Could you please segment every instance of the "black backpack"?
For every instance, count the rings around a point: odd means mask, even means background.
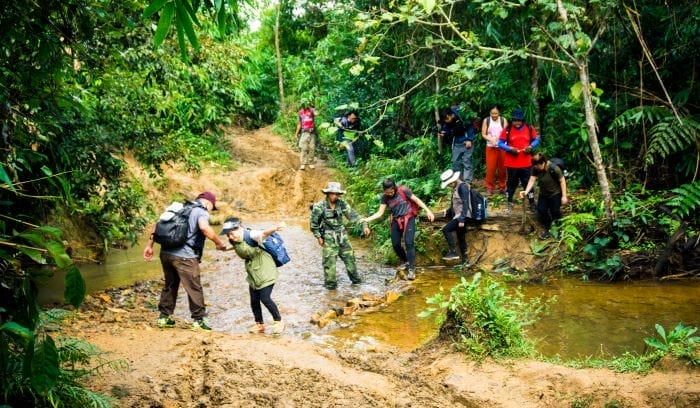
[[[481,222],[487,219],[487,199],[483,195],[473,188],[469,188],[469,201],[470,207],[467,213],[467,217],[473,221]]]
[[[187,240],[192,237],[188,235],[190,214],[193,208],[198,207],[205,208],[198,202],[187,202],[180,208],[174,203],[161,215],[156,225],[153,237],[154,242],[160,244],[162,248],[169,249],[179,248],[185,245]]]
[[[549,170],[550,172],[550,176],[555,180],[559,180],[556,176],[556,171],[555,173],[554,167],[558,167],[562,173],[563,177],[565,177],[569,174],[566,170],[566,168],[564,160],[560,158],[554,157],[549,160],[550,164]]]
[[[509,123],[506,127],[506,144],[510,146],[510,140],[511,124]],[[527,126],[529,133],[531,143],[534,139],[533,135],[534,131],[534,128],[529,124],[525,124],[525,126]]]

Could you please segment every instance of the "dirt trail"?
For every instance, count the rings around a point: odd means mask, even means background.
[[[90,296],[79,315],[66,330],[69,334],[84,338],[109,353],[106,358],[127,360],[130,368],[117,372],[107,372],[91,381],[91,388],[115,397],[115,405],[121,407],[479,407],[695,407],[700,406],[700,377],[697,372],[675,365],[645,376],[590,369],[579,370],[542,362],[525,360],[506,363],[485,362],[478,364],[466,360],[462,354],[450,351],[450,345],[433,343],[411,353],[402,353],[383,345],[372,351],[354,349],[334,350],[290,334],[277,338],[267,336],[220,333],[196,333],[180,328],[158,331],[153,324],[154,311],[149,299],[154,299],[159,287],[136,287],[129,290],[116,290]],[[203,190],[214,190],[219,197],[217,218],[240,214],[258,219],[281,217],[307,218],[309,202],[321,198],[320,190],[333,175],[321,162],[313,171],[298,172],[298,156],[281,139],[264,129],[253,132],[231,131],[233,153],[241,165],[231,170],[208,167],[197,177],[168,170],[168,187],[148,187],[155,202],[167,202],[176,193],[192,196]],[[134,302],[117,302],[117,298],[126,293]]]

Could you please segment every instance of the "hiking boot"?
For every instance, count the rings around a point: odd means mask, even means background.
[[[540,234],[539,237],[541,240],[548,239],[552,236],[551,235],[549,231],[550,230],[546,230]]]
[[[160,328],[171,328],[175,327],[176,322],[175,321],[172,317],[165,315],[161,315],[157,320],[157,327]]]
[[[281,320],[279,321],[275,321],[273,324],[273,329],[272,333],[276,335],[279,335],[283,333],[285,328],[285,324]]]
[[[407,279],[410,280],[415,280],[416,276],[415,271],[415,269],[408,269]]]
[[[449,251],[447,254],[442,257],[442,259],[446,261],[450,261],[460,259],[459,255],[454,251]]]
[[[263,333],[265,332],[265,328],[264,324],[260,323],[256,323],[250,327],[248,331],[250,333]]]
[[[300,167],[300,171],[301,169],[302,171],[306,169],[306,166],[302,164]]]
[[[211,331],[212,329],[204,319],[197,319],[192,323],[191,330],[194,331]]]

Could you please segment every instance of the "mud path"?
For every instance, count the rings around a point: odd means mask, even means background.
[[[333,348],[311,336],[291,330],[281,337],[221,332],[201,333],[188,331],[186,322],[179,322],[175,329],[157,330],[153,321],[158,313],[153,308],[161,287],[158,281],[102,292],[89,297],[78,316],[65,330],[66,334],[86,339],[108,353],[104,358],[125,360],[130,366],[122,371],[106,371],[91,380],[90,388],[114,397],[115,406],[122,407],[505,407],[604,407],[700,407],[700,377],[697,371],[673,364],[646,376],[613,373],[607,370],[578,370],[553,364],[527,360],[503,363],[485,362],[478,364],[468,361],[446,344],[433,343],[411,353],[403,353],[386,346]],[[201,190],[212,190],[219,196],[218,211],[213,214],[213,223],[235,214],[257,221],[307,220],[308,204],[323,197],[320,190],[334,175],[320,162],[315,170],[298,171],[298,155],[268,129],[254,131],[228,130],[234,155],[240,164],[234,169],[223,169],[209,164],[196,176],[167,170],[167,185],[144,179],[149,195],[157,205],[166,203],[175,195],[195,196]],[[238,309],[247,307],[247,292],[221,281],[212,281],[216,288],[205,288],[207,301],[213,289],[241,294]],[[221,269],[217,263],[233,262],[234,256],[203,265],[203,269]],[[177,308],[186,308],[186,300],[181,296]],[[300,294],[300,301],[314,293]]]

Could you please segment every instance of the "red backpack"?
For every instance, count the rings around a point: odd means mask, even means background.
[[[397,188],[397,192],[404,201],[408,202],[409,206],[409,210],[405,217],[409,218],[411,217],[415,217],[420,213],[420,209],[417,203],[412,200],[407,198],[405,191],[406,187],[404,186],[400,186]]]

